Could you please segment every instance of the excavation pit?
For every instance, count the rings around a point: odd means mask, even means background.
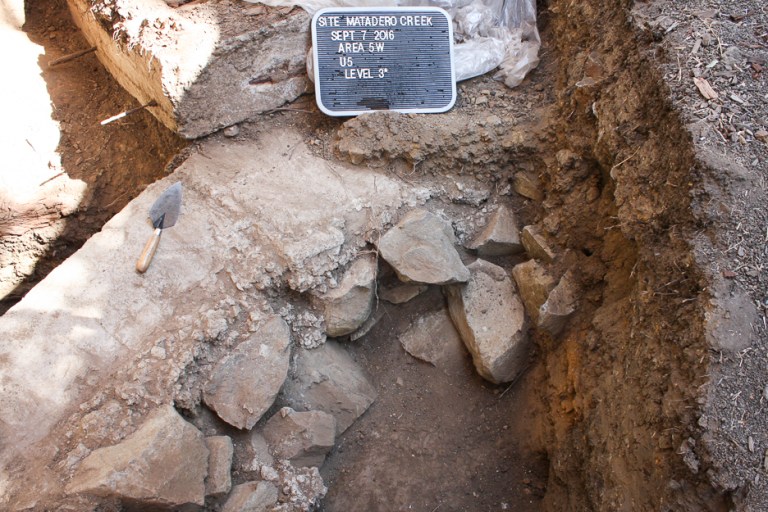
[[[117,214],[90,239],[1,318],[6,396],[2,425],[5,505],[8,509],[174,507],[186,500],[210,511],[251,491],[270,498],[269,485],[301,482],[308,485],[274,491],[286,510],[313,506],[325,510],[759,510],[765,493],[761,470],[768,434],[761,422],[764,324],[759,251],[752,251],[761,214],[739,217],[765,198],[759,185],[767,153],[757,125],[736,132],[734,143],[705,120],[694,126],[682,83],[695,61],[669,64],[663,52],[683,41],[667,19],[676,16],[694,31],[736,22],[723,14],[684,14],[663,3],[645,8],[551,1],[540,6],[543,62],[519,89],[510,89],[486,76],[460,84],[457,107],[441,116],[382,113],[335,121],[317,112],[311,96],[239,124],[237,130],[200,139],[173,164],[174,171],[139,195],[140,188],[157,178],[183,143],[143,112],[107,128],[128,149],[100,154],[115,169],[103,188],[86,180],[94,210]],[[281,392],[251,430],[223,422],[209,383],[219,367],[280,317],[291,331],[287,379],[295,379],[301,354],[321,350],[329,317],[322,307],[359,258],[374,258],[377,276],[367,330],[337,335],[342,348],[366,375],[378,396],[332,444],[319,475],[260,456],[251,432],[274,431],[270,418],[290,418],[302,408]],[[398,293],[416,296],[398,304],[390,293],[403,286],[380,249],[381,238],[408,215],[426,209],[450,227],[461,262],[469,268],[477,258],[499,267],[523,297],[529,346],[525,365],[496,384],[481,376],[467,351],[427,363],[403,348],[427,331],[427,341],[456,339],[444,289],[457,283],[418,283]],[[209,439],[227,436],[232,442],[231,491],[195,488],[193,494],[140,496],[94,484],[84,472],[101,448],[122,447],[161,422],[167,429],[187,425]],[[93,151],[82,146],[94,124],[80,115],[101,119],[146,101],[96,99],[70,111],[56,93],[100,68],[92,54],[44,74],[63,123],[62,167],[71,178]],[[176,180],[185,184],[184,215],[167,234],[149,271],[143,278],[132,271],[136,255],[151,230],[144,217],[155,196]],[[63,20],[64,5],[54,2],[28,7],[26,32],[55,55],[61,51],[47,43],[66,33],[67,54],[87,46]],[[478,241],[502,208],[515,215],[521,239],[511,254],[497,254]],[[692,106],[750,116],[739,101],[696,98]],[[156,172],[127,189],[120,180],[137,160]],[[765,111],[745,73],[747,87],[731,93]],[[131,141],[150,141],[153,154],[139,158]],[[188,475],[214,475],[213,468],[190,464]],[[722,227],[739,218],[740,243]],[[227,454],[226,441],[209,441],[207,451]],[[762,56],[760,48],[742,59],[750,65]],[[711,148],[733,156],[728,163]],[[42,243],[64,243],[52,235]],[[319,492],[318,475],[329,490]]]

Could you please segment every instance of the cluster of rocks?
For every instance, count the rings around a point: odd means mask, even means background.
[[[576,307],[577,292],[572,272],[555,273],[556,252],[534,225],[519,229],[513,212],[501,205],[493,213],[484,229],[462,248],[449,221],[423,208],[412,209],[377,240],[377,251],[361,252],[335,280],[335,286],[309,293],[311,305],[328,339],[318,347],[310,350],[300,346],[284,317],[269,312],[234,345],[217,353],[199,383],[198,403],[184,404],[186,419],[168,404],[156,407],[133,433],[116,444],[72,455],[72,477],[66,489],[68,494],[92,496],[167,508],[191,504],[219,507],[223,511],[293,511],[313,509],[327,491],[318,471],[339,436],[375,401],[376,391],[363,371],[335,338],[358,339],[379,320],[375,306],[377,297],[401,305],[433,286],[441,286],[449,308],[425,316],[399,340],[410,354],[452,373],[468,350],[479,375],[495,384],[514,381],[529,364],[530,326],[557,336]],[[378,290],[379,257],[392,267],[401,284]]]
[[[397,299],[401,302],[419,291],[421,285],[441,285],[447,298],[450,317],[461,339],[472,357],[477,372],[486,379],[496,384],[512,381],[527,367],[530,349],[529,325],[557,337],[576,308],[577,291],[572,273],[567,271],[557,279],[553,265],[556,255],[545,237],[533,226],[526,226],[520,232],[513,212],[501,205],[492,215],[484,230],[466,246],[478,255],[470,264],[464,264],[451,224],[424,209],[413,210],[404,216],[399,223],[381,237],[378,247],[382,258],[392,266],[400,279],[409,285],[388,291],[388,295],[406,295]],[[424,331],[421,326],[406,334],[401,341],[408,352],[417,357],[441,367],[454,358],[449,354],[456,351],[451,335],[430,337],[443,340],[444,346],[435,347],[429,339],[416,333]],[[514,266],[510,276],[505,268],[490,261],[499,257],[520,255],[524,253],[531,258]],[[419,323],[428,323],[436,330],[444,315],[437,313]]]
[[[451,223],[424,209],[414,209],[403,216],[397,224],[381,236],[377,243],[379,254],[394,270],[403,285],[381,290],[381,298],[394,303],[405,303],[431,285],[442,286],[448,301],[450,316],[480,375],[494,383],[511,382],[527,366],[530,346],[528,332],[531,325],[554,336],[558,335],[576,308],[577,292],[572,272],[566,272],[559,276],[554,270],[555,252],[543,234],[533,225],[519,229],[515,215],[507,208],[501,205],[492,215],[484,229],[465,247],[478,255],[474,261],[465,265],[456,237]],[[350,336],[354,339],[367,331],[376,319],[372,312],[376,290],[376,257],[366,254],[351,264],[336,288],[315,298],[317,307],[324,315],[328,337]],[[455,348],[432,346],[430,340],[413,334],[401,340],[410,354],[437,365],[443,359],[452,359],[445,353]],[[531,258],[514,266],[509,274],[505,268],[489,261],[504,257],[525,254]],[[440,319],[422,319],[437,328]]]
[[[217,506],[224,512],[282,511],[304,511],[313,509],[327,492],[318,470],[337,439],[374,401],[376,392],[366,375],[339,344],[331,340],[315,350],[299,349],[291,362],[291,331],[281,317],[273,316],[252,336],[220,359],[213,369],[203,392],[203,401],[226,425],[194,411],[189,421],[168,404],[157,407],[133,433],[117,444],[92,451],[77,465],[66,491],[71,494],[109,498],[146,507],[172,508],[189,504]],[[233,473],[241,483],[233,486]]]
[[[442,286],[447,300],[451,320],[472,357],[478,373],[491,382],[500,383],[513,381],[527,365],[530,346],[528,333],[530,325],[554,337],[559,334],[576,308],[578,292],[572,271],[555,271],[555,251],[546,238],[534,224],[519,229],[515,215],[506,207],[500,205],[491,216],[486,226],[466,247],[478,257],[466,266],[464,260],[472,258],[465,253],[463,259],[451,223],[424,209],[414,209],[403,216],[398,223],[380,237],[377,244],[379,254],[393,269],[403,285],[381,290],[381,298],[394,303],[405,303],[431,285]],[[337,288],[316,297],[316,303],[325,318],[327,335],[333,337],[349,335],[354,338],[367,331],[376,319],[372,312],[376,290],[376,258],[367,254],[350,265]],[[410,354],[439,366],[440,359],[450,360],[446,352],[455,349],[432,346],[430,342],[415,334],[401,340]],[[505,268],[492,262],[501,257],[525,255],[531,258],[514,266],[509,274]],[[440,320],[424,318],[424,322],[438,325]]]

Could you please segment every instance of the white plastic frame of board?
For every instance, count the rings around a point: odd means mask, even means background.
[[[445,113],[454,107],[457,97],[456,81],[454,59],[454,46],[452,18],[448,12],[441,8],[432,6],[404,6],[402,7],[329,7],[318,10],[314,15],[311,22],[312,43],[313,48],[317,49],[317,35],[316,26],[317,20],[320,16],[329,12],[394,12],[433,11],[445,16],[448,22],[449,36],[449,56],[451,71],[451,100],[447,106],[438,108],[416,109],[398,109],[342,111],[333,111],[326,108],[322,103],[320,91],[319,62],[318,52],[313,50],[313,67],[316,101],[319,109],[327,115],[334,117],[344,117],[355,116],[375,112],[389,111],[403,113]]]

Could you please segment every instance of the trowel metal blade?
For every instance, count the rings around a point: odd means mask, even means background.
[[[168,228],[174,226],[179,216],[182,198],[182,186],[180,182],[177,182],[164,191],[158,198],[152,206],[150,210],[149,215],[154,227]]]

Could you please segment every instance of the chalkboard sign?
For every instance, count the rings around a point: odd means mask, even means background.
[[[448,111],[455,103],[456,91],[453,61],[453,36],[450,16],[443,9],[432,7],[400,7],[396,8],[326,8],[317,12],[312,21],[312,33],[314,52],[314,77],[317,105],[325,113],[332,116],[350,116],[378,110],[419,113],[436,113]]]

